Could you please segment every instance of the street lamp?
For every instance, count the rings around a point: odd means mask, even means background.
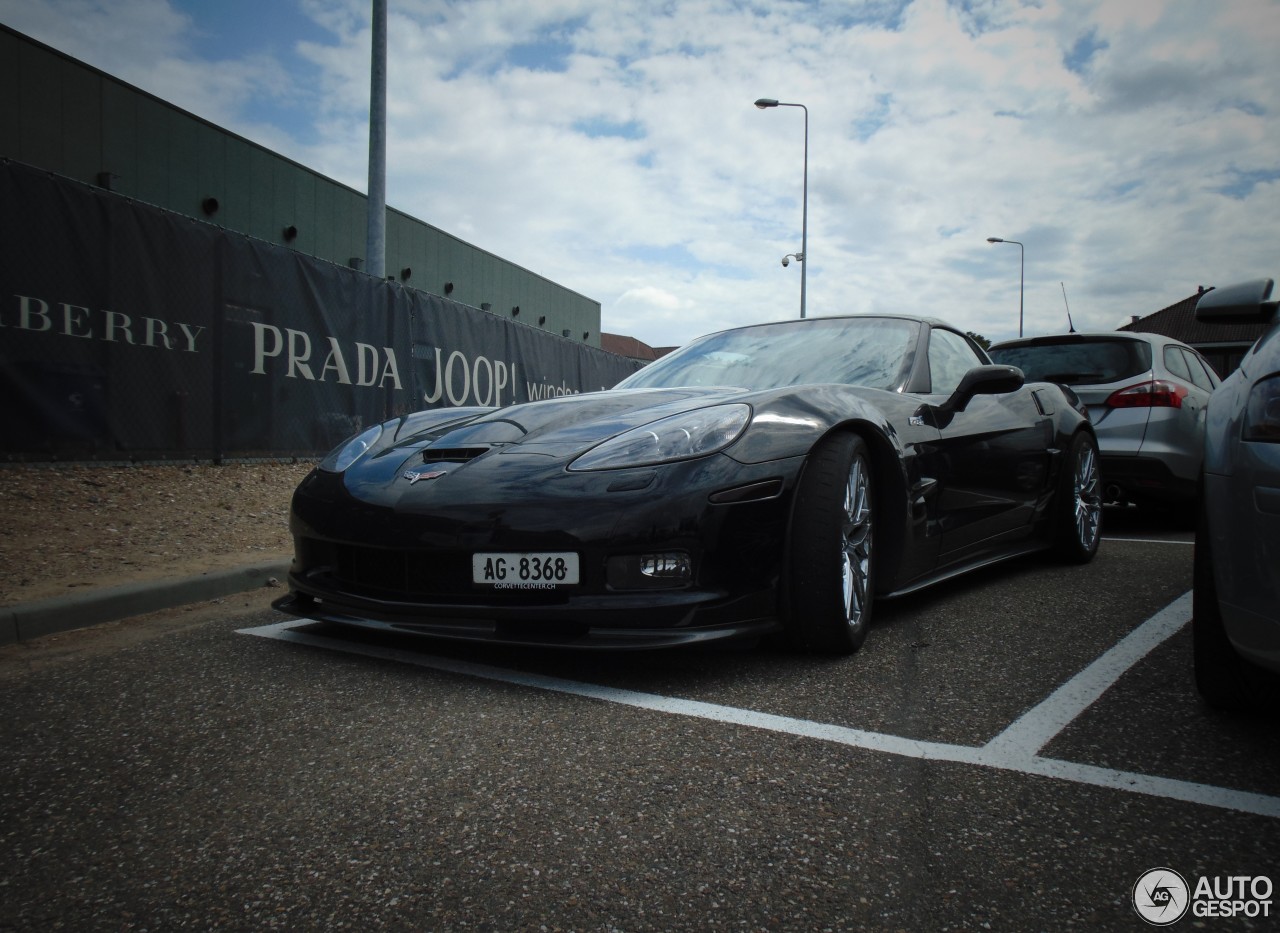
[[[806,281],[808,252],[807,247],[807,173],[808,151],[808,109],[803,104],[780,102],[775,99],[766,99],[762,98],[755,101],[755,106],[761,110],[779,107],[798,107],[804,111],[804,150],[802,204],[802,244],[800,252],[794,255],[801,268],[800,317],[806,318]]]
[[[1025,248],[1021,242],[995,237],[987,237],[988,243],[1006,243],[1020,246],[1020,294],[1019,317],[1019,338],[1023,337],[1023,306],[1025,287]]]

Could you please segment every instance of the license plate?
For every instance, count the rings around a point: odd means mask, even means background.
[[[502,552],[498,553],[474,553],[472,563],[474,584],[497,589],[553,589],[563,586],[570,586],[579,584],[579,558],[576,552]]]

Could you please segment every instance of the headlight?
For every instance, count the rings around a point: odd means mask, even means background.
[[[750,421],[751,408],[744,404],[733,404],[707,408],[670,417],[630,430],[599,445],[580,456],[570,466],[571,470],[583,471],[645,466],[700,457],[719,451],[737,440]]]
[[[1245,441],[1280,443],[1280,374],[1259,381],[1251,390],[1245,409],[1245,417],[1242,436]]]
[[[346,441],[328,454],[319,465],[319,469],[334,473],[341,473],[345,471],[378,442],[383,429],[381,425],[374,425]]]

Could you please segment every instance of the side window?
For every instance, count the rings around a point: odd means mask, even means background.
[[[1192,377],[1180,348],[1173,346],[1165,346],[1164,351],[1164,364],[1166,369],[1175,375],[1189,382],[1192,381]]]
[[[931,379],[931,393],[948,395],[956,389],[965,373],[982,362],[965,339],[956,333],[940,329],[932,329],[930,336],[928,355]]]
[[[1218,385],[1218,380],[1206,361],[1193,351],[1184,350],[1183,351],[1191,376],[1192,381],[1199,387],[1211,393]]]

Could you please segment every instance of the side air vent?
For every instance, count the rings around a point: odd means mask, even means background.
[[[761,501],[777,497],[783,490],[783,481],[778,478],[774,478],[716,492],[709,497],[709,501],[716,504],[723,504]]]

